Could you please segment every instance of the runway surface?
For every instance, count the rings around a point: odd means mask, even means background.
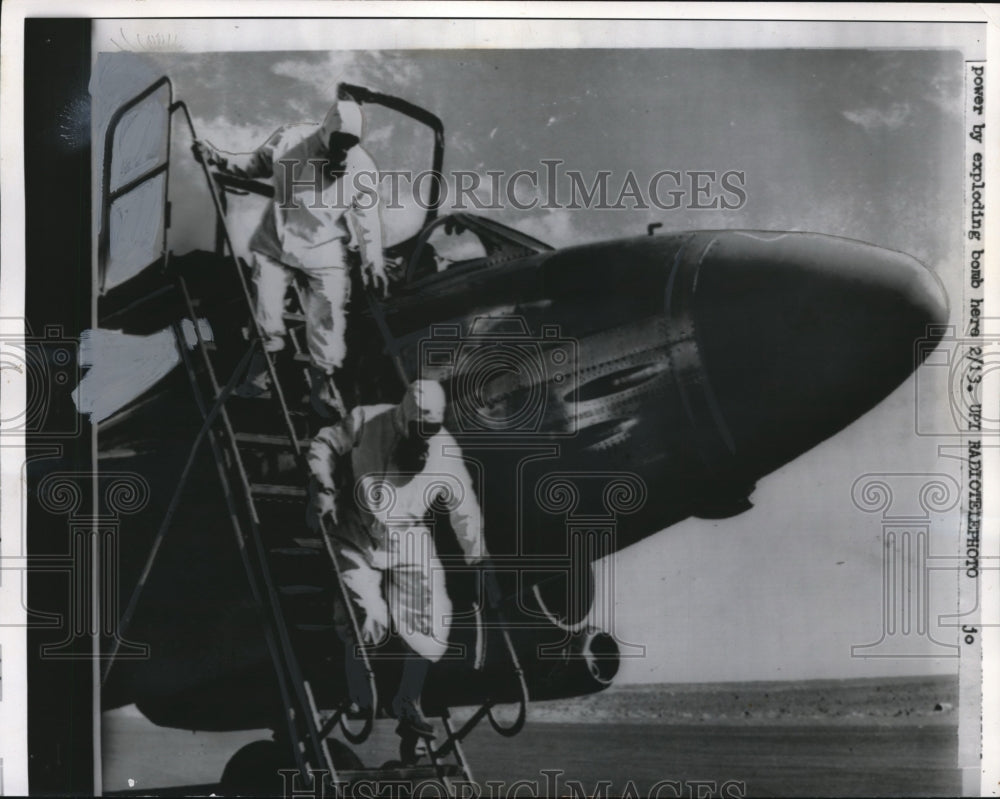
[[[625,794],[632,782],[638,796],[645,796],[660,781],[673,781],[661,790],[660,796],[748,795],[752,796],[957,795],[962,786],[956,764],[957,736],[955,728],[948,724],[853,725],[682,725],[646,723],[582,723],[530,723],[516,739],[502,739],[485,725],[472,732],[464,749],[484,796],[574,796],[576,789],[569,781],[577,781],[584,796],[593,796],[602,781],[610,781],[609,796]],[[229,756],[244,743],[266,736],[254,733],[195,733],[157,728],[138,718],[127,718],[105,727],[105,790],[159,794],[176,787],[202,785],[201,794],[207,795]],[[377,765],[394,756],[393,722],[380,722],[372,739],[357,750],[367,765]],[[696,782],[713,783],[713,789],[697,788]]]

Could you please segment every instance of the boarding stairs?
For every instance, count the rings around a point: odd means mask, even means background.
[[[187,319],[197,322],[220,297],[241,302],[248,323],[241,332],[213,330],[210,337],[199,323],[194,324],[196,343],[190,351],[179,319],[172,324],[183,366],[202,421],[131,600],[120,621],[119,632],[127,628],[203,443],[209,443],[222,491],[277,680],[282,710],[275,726],[276,749],[292,754],[285,764],[299,775],[322,774],[332,795],[351,796],[351,786],[363,781],[438,781],[451,796],[456,783],[473,781],[460,743],[485,716],[501,735],[515,735],[524,723],[527,695],[523,674],[505,629],[502,634],[523,696],[516,722],[506,728],[495,719],[488,701],[457,729],[446,708],[439,710],[446,735],[442,741],[403,734],[398,757],[377,769],[365,769],[349,749],[331,736],[337,727],[348,742],[358,744],[370,736],[379,707],[375,678],[368,655],[361,647],[373,706],[363,719],[350,712],[344,689],[342,646],[332,625],[334,597],[338,594],[350,613],[355,642],[361,642],[360,628],[338,573],[328,536],[309,533],[306,523],[307,502],[305,452],[318,420],[308,411],[309,374],[304,336],[305,317],[293,298],[285,317],[292,348],[284,353],[268,354],[263,349],[261,332],[254,319],[248,267],[236,254],[226,222],[226,192],[243,193],[254,188],[211,171],[201,164],[216,216],[218,264],[225,263],[228,276],[220,292],[219,275],[213,275],[211,297],[204,294],[204,264],[173,257],[167,246],[171,204],[164,202],[162,272],[181,296]],[[179,112],[193,140],[197,136],[186,104],[174,100],[170,80],[165,76],[118,108],[107,128],[98,261],[102,287],[110,250],[110,229],[114,203],[160,179],[166,200],[172,118]],[[167,121],[165,158],[116,188],[109,177],[118,125],[144,102],[163,95]],[[265,354],[270,389],[250,399],[234,395],[256,352]],[[377,299],[369,298],[382,335],[388,335]],[[233,793],[254,792],[254,786],[238,780],[227,788]],[[320,709],[314,685],[322,688],[331,711]],[[392,340],[386,340],[386,353],[395,354]],[[116,651],[111,652],[104,675],[114,662]]]

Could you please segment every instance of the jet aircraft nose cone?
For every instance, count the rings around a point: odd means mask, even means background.
[[[797,456],[853,421],[895,389],[918,366],[916,341],[939,339],[948,316],[948,300],[937,277],[911,256],[855,241],[808,233],[774,234],[728,232],[701,239],[695,274],[687,301],[716,417],[743,473],[764,474]],[[933,347],[923,346],[925,356]]]

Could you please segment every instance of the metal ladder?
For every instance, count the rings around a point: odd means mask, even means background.
[[[492,712],[496,702],[486,701],[461,727],[455,727],[448,708],[442,708],[440,716],[445,732],[444,740],[436,744],[433,738],[406,731],[400,731],[399,760],[390,761],[377,768],[335,769],[330,756],[328,767],[337,796],[351,796],[351,786],[363,781],[408,781],[412,784],[433,781],[441,785],[449,796],[459,795],[457,782],[472,783],[473,777],[461,743],[485,717],[497,733],[509,738],[519,733],[525,724],[528,695],[524,674],[502,619],[498,616],[501,640],[519,686],[520,696],[517,718],[508,726],[502,725]],[[307,596],[331,588],[336,591],[349,616],[354,639],[361,654],[372,701],[370,712],[364,719],[360,731],[354,731],[349,725],[346,705],[341,705],[323,721],[317,712],[310,691],[309,698],[319,737],[324,740],[338,724],[345,739],[356,744],[365,741],[372,732],[379,707],[374,671],[366,648],[361,642],[360,624],[340,574],[328,529],[318,538],[296,537],[294,547],[282,547],[271,550],[271,555],[299,560],[311,557],[325,549],[329,557],[323,560],[328,569],[332,563],[333,585],[297,584],[279,586],[279,594]],[[259,503],[294,503],[301,507],[306,497],[305,482],[306,470],[302,468],[302,479],[297,485],[250,483],[250,490]],[[292,363],[306,364],[309,360],[302,336],[306,319],[301,311],[302,297],[298,287],[293,283],[300,308],[286,308],[285,320],[292,351]],[[367,291],[368,308],[385,343],[385,350],[404,386],[409,381],[400,360],[398,346],[387,325],[380,301]],[[268,446],[287,453],[294,437],[247,433],[235,433],[235,442],[245,447]],[[277,400],[286,421],[294,415],[288,409],[273,362],[268,356],[274,396],[261,395],[260,400]],[[232,248],[225,225],[225,199],[213,186],[219,218],[220,243],[231,254]],[[318,630],[327,625],[306,623],[298,626],[305,631]],[[483,636],[482,609],[477,609],[479,634]],[[239,269],[246,270],[246,265],[232,257]],[[289,420],[289,430],[294,432],[294,424]],[[301,451],[294,453],[301,461]],[[224,189],[227,181],[219,180]],[[300,767],[299,773],[309,773]]]
[[[302,525],[305,519],[305,467],[302,441],[286,398],[274,359],[263,347],[263,336],[253,313],[253,302],[244,267],[237,256],[227,227],[224,201],[206,164],[202,164],[226,252],[237,274],[250,323],[247,330],[250,346],[223,387],[216,374],[211,350],[195,324],[202,370],[207,379],[209,396],[215,401],[210,410],[204,410],[204,399],[198,402],[207,426],[213,423],[212,412],[219,409],[213,428],[222,445],[213,442],[213,450],[227,497],[231,494],[234,481],[244,506],[242,526],[239,511],[230,505],[230,515],[242,543],[241,552],[256,599],[271,615],[265,631],[281,687],[288,737],[299,773],[324,772],[336,790],[344,784],[326,739],[338,722],[345,737],[354,744],[365,740],[372,730],[377,702],[374,676],[362,647],[364,663],[373,700],[371,710],[360,732],[354,732],[347,723],[346,707],[342,705],[325,721],[316,703],[314,693],[299,664],[286,613],[299,597],[322,593],[323,586],[298,583],[277,584],[272,574],[272,559],[293,558],[293,562],[312,557],[313,545],[290,547],[281,539],[266,541],[261,517],[268,503],[291,503]],[[255,352],[264,356],[272,390],[258,398],[260,402],[271,402],[285,429],[277,436],[245,428],[236,430],[226,406],[234,386]],[[246,463],[247,456],[264,447],[293,458],[297,464],[298,484],[252,481]],[[304,315],[292,309],[285,317],[289,337],[298,356],[305,355],[299,342],[305,323]],[[331,559],[340,591],[350,613],[355,642],[361,643],[360,629],[335,562]],[[194,301],[183,276],[177,279],[192,321],[198,319]],[[183,359],[196,397],[201,389],[192,360],[182,346]],[[193,140],[197,138],[188,110],[181,102],[174,105],[183,111]],[[326,624],[303,624],[299,631],[326,630]]]
[[[190,477],[201,445],[207,440],[211,448],[224,497],[253,598],[261,614],[262,630],[277,680],[283,714],[275,734],[288,743],[297,770],[302,774],[323,772],[336,789],[341,783],[326,738],[339,720],[350,739],[361,740],[371,731],[371,719],[360,734],[349,731],[341,713],[325,721],[318,710],[311,684],[305,677],[296,653],[287,612],[290,598],[313,592],[314,586],[278,585],[271,571],[274,558],[302,556],[297,547],[275,546],[283,542],[268,539],[262,518],[268,502],[281,501],[297,505],[299,523],[304,526],[304,490],[300,485],[273,484],[253,479],[252,454],[269,447],[296,460],[299,473],[304,473],[302,436],[293,419],[297,414],[289,409],[272,357],[263,350],[261,332],[253,319],[251,291],[226,227],[224,206],[207,165],[202,165],[216,215],[251,324],[246,349],[229,372],[217,362],[217,346],[206,338],[198,322],[200,300],[192,291],[186,277],[178,271],[173,277],[197,336],[194,357],[190,352],[179,320],[171,325],[202,421],[130,601],[119,623],[119,629],[127,628],[181,498],[182,489]],[[173,115],[180,110],[192,137],[197,138],[190,114],[184,102],[174,101],[172,83],[166,75],[117,109],[106,128],[102,218],[98,250],[102,289],[111,249],[110,221],[113,202],[162,175],[166,192]],[[133,108],[163,89],[167,94],[166,159],[113,191],[109,186],[115,136],[118,125]],[[281,420],[279,435],[266,434],[234,422],[231,404],[235,387],[245,373],[255,351],[264,353],[273,391],[260,399],[273,404],[272,414]],[[167,249],[170,204],[164,202],[162,271],[170,275],[170,253]],[[116,641],[108,658],[104,679],[114,662],[118,647]]]
[[[305,527],[305,512],[304,414],[290,409],[274,358],[263,349],[262,336],[253,314],[253,301],[244,265],[235,253],[226,222],[226,200],[207,164],[201,164],[215,210],[219,254],[230,260],[249,323],[245,351],[235,361],[206,338],[199,323],[201,299],[182,270],[170,269],[171,254],[166,246],[170,204],[165,204],[162,270],[172,278],[195,329],[196,345],[192,356],[179,320],[171,326],[202,422],[130,601],[119,623],[120,634],[128,627],[203,443],[208,441],[253,598],[261,613],[263,635],[275,670],[283,712],[276,734],[289,745],[299,775],[323,774],[337,795],[347,795],[350,783],[363,779],[436,779],[452,794],[454,779],[473,780],[460,743],[485,716],[501,735],[515,735],[524,724],[527,700],[525,678],[505,628],[501,630],[522,693],[518,719],[509,727],[502,727],[492,715],[493,702],[487,702],[458,730],[453,725],[446,707],[441,717],[447,735],[441,745],[413,734],[402,735],[399,764],[377,769],[336,769],[328,737],[338,725],[347,741],[359,744],[371,734],[379,704],[374,674],[360,632],[360,627],[326,534],[320,537],[275,535],[274,517],[294,519],[288,523]],[[186,104],[173,100],[172,82],[165,76],[119,108],[110,120],[105,141],[105,177],[98,261],[102,285],[110,249],[110,211],[115,200],[160,175],[169,174],[170,120],[180,110],[193,139],[198,138]],[[311,633],[332,634],[332,624],[295,619],[309,599],[336,590],[349,614],[355,643],[359,644],[373,703],[358,732],[352,729],[345,701],[324,719],[297,655],[296,640]],[[108,188],[115,127],[130,110],[163,87],[168,91],[167,160],[112,192]],[[254,399],[235,398],[233,392],[256,352],[264,354],[272,390]],[[386,344],[386,352],[405,384],[407,378],[378,300],[368,295],[369,307]],[[231,402],[243,405],[270,404],[270,414],[249,414],[279,420],[278,431],[257,429]],[[307,359],[300,337],[306,319],[292,308],[285,318],[293,348],[292,362]],[[269,481],[258,465],[283,458],[296,464],[283,475],[298,475],[295,483]],[[299,580],[303,564],[317,559],[334,577],[332,586],[322,580]],[[103,677],[113,665],[118,644],[116,639]],[[274,572],[292,574],[289,582],[277,579]],[[422,756],[428,757],[429,766],[417,765]],[[340,677],[339,663],[329,677]],[[331,557],[321,558],[324,547]],[[444,762],[452,754],[455,763]]]

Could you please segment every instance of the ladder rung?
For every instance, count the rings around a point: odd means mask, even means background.
[[[297,486],[276,484],[265,484],[255,483],[251,485],[252,493],[259,496],[286,499],[305,499],[307,494],[306,489]]]
[[[308,353],[302,352],[296,352],[293,356],[293,360],[298,362],[310,363],[310,357]]]
[[[245,397],[233,394],[229,397],[241,400],[270,400],[273,398],[273,394],[271,390],[266,390],[261,393],[253,395],[254,396]]]
[[[323,540],[319,538],[294,538],[293,540],[299,547],[320,550],[325,549],[325,545]]]
[[[306,547],[300,546],[298,547],[282,547],[271,549],[270,554],[275,556],[308,557],[313,558],[321,554],[319,549],[315,547]]]
[[[304,314],[296,312],[285,312],[283,315],[283,319],[287,322],[298,322],[303,323],[307,320]]]
[[[255,433],[247,433],[237,432],[235,436],[237,443],[246,444],[268,446],[284,446],[290,449],[291,445],[289,437],[286,435]],[[308,445],[309,441],[298,440],[299,447],[304,447]]]
[[[325,593],[326,589],[320,586],[310,585],[284,585],[278,586],[278,590],[282,595],[289,596],[310,596],[319,595]]]

